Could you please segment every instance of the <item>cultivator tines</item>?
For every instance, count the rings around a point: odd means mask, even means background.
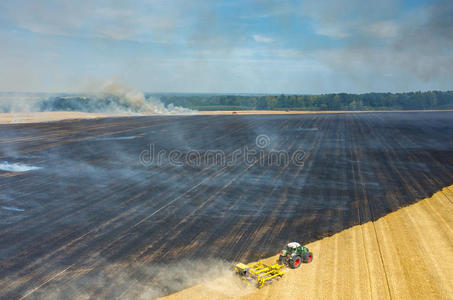
[[[285,272],[283,271],[284,265],[275,263],[277,264],[270,265],[259,262],[255,262],[257,263],[252,263],[247,265],[240,263],[235,266],[235,271],[236,269],[237,274],[241,276],[242,280],[246,281],[250,281],[254,280],[257,282],[257,286],[260,288],[266,284],[270,284],[275,279],[279,279],[283,276]]]

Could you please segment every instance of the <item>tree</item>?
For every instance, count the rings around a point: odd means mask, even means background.
[[[277,102],[277,100],[274,96],[270,95],[266,96],[266,98],[267,108],[273,110]]]

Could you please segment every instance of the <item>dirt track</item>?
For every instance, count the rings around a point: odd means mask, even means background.
[[[22,113],[0,113],[0,124],[7,124],[30,123],[35,123],[57,121],[75,119],[92,119],[110,117],[129,116],[125,114],[112,114],[90,113],[67,111],[53,111],[51,112]]]
[[[192,261],[209,257],[230,262],[237,260],[248,261],[271,256],[285,243],[292,240],[308,243],[339,232],[349,227],[371,221],[428,196],[453,182],[453,112],[412,113],[390,113],[233,116],[184,116],[114,118],[0,126],[0,163],[24,164],[41,168],[26,172],[0,171],[0,298],[11,299],[49,299],[49,295],[57,293],[56,298],[92,297],[109,299],[127,297],[131,286],[162,287],[162,269],[154,269],[159,264],[169,268],[185,258]],[[236,159],[233,164],[174,165],[165,161],[144,166],[139,161],[140,152],[150,149],[152,144],[155,152],[177,150],[184,154],[197,150],[201,153],[214,149],[222,150],[229,162],[237,149],[247,147],[267,157],[273,149],[294,153],[299,148],[304,152],[303,165],[267,165],[255,160]],[[187,287],[192,281],[182,281],[178,285],[159,290],[153,295],[162,295]],[[256,143],[257,136],[265,134],[270,140],[269,148],[259,148]]]
[[[411,299],[453,299],[453,185],[443,189],[429,198],[394,212],[375,221],[356,226],[324,239],[308,244],[309,249],[317,256],[311,264],[302,265],[298,270],[289,270],[283,279],[261,289],[242,290],[232,277],[207,282],[161,299],[169,300],[188,299],[254,299]],[[268,263],[276,262],[277,256],[262,260]],[[218,285],[230,286],[229,290],[219,288]],[[234,293],[246,295],[236,297]]]
[[[84,119],[110,118],[115,117],[129,117],[133,115],[129,114],[120,114],[118,113],[114,114],[92,113],[79,112],[75,111],[52,111],[48,112],[22,113],[0,113],[0,124],[9,124],[32,123],[49,122],[65,120]],[[302,114],[321,114],[344,113],[370,113],[370,111],[273,111],[251,110],[246,110],[242,111],[235,111],[234,114],[243,115],[266,115],[279,114],[283,115]],[[233,111],[200,111],[199,114],[208,115],[229,115],[233,114]],[[409,111],[385,111],[388,112],[411,112]],[[428,111],[418,111],[419,112],[435,112],[435,111]],[[445,111],[453,111],[451,110],[442,110]],[[436,111],[441,113],[443,111]],[[413,112],[418,112],[416,111],[410,111]]]
[[[227,111],[223,110],[221,111],[199,111],[200,114],[211,115],[233,115],[231,114],[240,115],[275,115],[273,114],[280,115],[305,114],[339,114],[362,113],[377,113],[375,112],[384,113],[391,113],[414,112],[440,112],[453,111],[453,110],[414,110],[410,111],[406,110],[405,111],[399,110],[392,110],[382,111],[384,110],[376,111],[337,111],[311,111],[307,110],[303,111],[291,110],[247,110]]]

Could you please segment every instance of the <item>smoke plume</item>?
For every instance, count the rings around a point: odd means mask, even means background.
[[[5,94],[0,96],[0,113],[21,113],[51,111],[74,111],[102,113],[122,113],[151,115],[158,114],[166,115],[175,114],[194,114],[196,111],[170,104],[166,106],[158,98],[151,96],[146,97],[144,93],[128,87],[118,79],[114,78],[90,85],[83,94],[76,94],[70,95],[64,94],[48,96],[28,94],[24,95],[16,94]]]

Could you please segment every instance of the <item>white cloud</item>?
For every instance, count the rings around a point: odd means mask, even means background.
[[[204,59],[215,58],[239,59],[240,58],[265,59],[269,58],[276,59],[284,59],[291,60],[305,58],[307,57],[306,53],[302,50],[289,48],[277,48],[261,46],[253,48],[241,47],[236,47],[231,49],[215,48],[196,50],[190,49],[184,52],[190,57],[203,57]]]
[[[253,38],[256,42],[265,43],[270,43],[274,42],[274,38],[273,40],[272,38],[261,35],[255,34],[254,36],[253,34]]]
[[[278,48],[276,49],[266,49],[261,51],[262,56],[263,55],[267,55],[272,57],[276,57],[290,59],[297,59],[301,58],[306,57],[305,52],[297,49],[283,48]]]
[[[12,24],[24,29],[41,34],[89,38],[101,38],[117,40],[138,40],[143,41],[143,36],[147,36],[149,40],[166,40],[173,31],[187,24],[189,16],[188,12],[196,6],[196,0],[191,8],[179,1],[156,1],[139,4],[131,2],[115,3],[108,1],[95,2],[84,0],[73,2],[64,0],[56,2],[51,1],[27,2],[18,0],[14,5],[5,6],[3,13]]]
[[[315,31],[318,35],[322,35],[335,39],[342,39],[347,37],[350,35],[345,29],[340,26],[331,24],[327,24],[325,25],[320,25],[316,27]]]
[[[366,31],[379,38],[392,38],[397,36],[398,32],[398,28],[396,23],[392,21],[381,21],[372,24],[366,27]]]

